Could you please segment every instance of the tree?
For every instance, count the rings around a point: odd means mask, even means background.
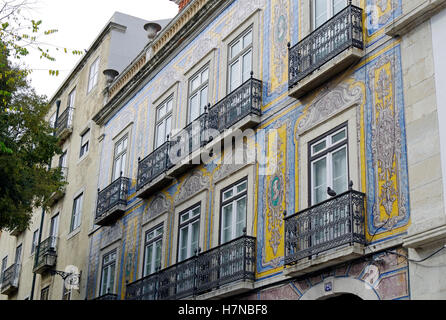
[[[16,229],[25,230],[29,225],[33,209],[40,207],[47,208],[47,201],[52,194],[62,188],[64,184],[61,170],[57,168],[48,170],[48,165],[54,156],[61,153],[61,149],[58,144],[58,140],[54,134],[54,130],[45,119],[50,107],[45,97],[38,95],[23,76],[23,70],[16,66],[12,66],[8,60],[9,52],[4,46],[0,46],[0,90],[8,93],[5,99],[5,108],[0,108],[0,140],[3,144],[3,149],[0,153],[0,230],[12,231]]]

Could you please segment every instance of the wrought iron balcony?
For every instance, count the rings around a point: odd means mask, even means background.
[[[172,164],[169,157],[170,143],[172,142],[167,141],[142,160],[138,159],[137,191],[141,190],[147,186],[153,181],[172,167]],[[144,197],[144,193],[143,195],[137,195]]]
[[[0,275],[1,277],[1,294],[8,295],[9,295],[15,292],[19,287],[19,281],[21,266],[20,264],[14,264],[3,272],[4,273]]]
[[[202,147],[208,142],[206,128],[207,130],[207,125],[208,113],[206,112],[199,117],[188,125],[171,139],[169,150],[169,155],[170,161],[173,165],[177,165],[184,159]]]
[[[262,94],[262,81],[252,78],[252,72],[251,74],[251,78],[244,83],[211,108],[209,111],[208,128],[217,130],[221,132],[229,128],[241,120],[251,114],[259,116],[261,115]]]
[[[304,85],[299,83],[315,71],[321,68],[328,62],[333,59],[346,50],[352,48],[356,48],[362,51],[364,47],[363,40],[363,32],[362,9],[352,5],[348,5],[347,7],[326,22],[294,46],[289,49],[289,90],[291,95],[297,98],[319,85],[330,77],[344,69],[350,64],[361,57],[363,55],[354,52],[343,57],[318,75],[320,76],[310,80]]]
[[[290,265],[296,263],[301,260],[323,252],[349,244],[357,243],[362,245],[366,245],[364,226],[365,194],[351,190],[346,192],[300,212],[296,214],[285,218],[285,264]]]
[[[65,110],[57,119],[56,124],[56,136],[60,138],[62,142],[64,140],[71,134],[72,130],[73,118],[74,108],[67,107]]]
[[[126,300],[172,300],[188,298],[202,294],[208,291],[217,289],[223,286],[240,281],[255,281],[255,247],[256,239],[248,236],[243,236],[230,242],[195,256],[187,260],[155,273],[133,283],[127,285],[126,296]]]
[[[38,255],[35,261],[33,272],[38,273],[36,274],[41,274],[50,269],[56,266],[57,254],[57,237],[51,236],[40,243],[36,252],[38,252]]]
[[[117,179],[111,184],[102,191],[98,190],[98,196],[95,220],[96,225],[106,226],[113,223],[125,212],[127,204],[127,200],[130,183],[130,179],[121,176]]]

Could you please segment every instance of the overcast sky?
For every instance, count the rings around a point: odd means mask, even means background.
[[[50,44],[49,48],[57,60],[53,63],[39,59],[39,52],[33,52],[25,61],[29,68],[34,70],[31,76],[32,85],[38,93],[47,95],[50,99],[81,57],[63,53],[63,48],[81,50],[88,49],[99,33],[116,11],[128,14],[147,20],[156,20],[172,18],[178,13],[178,7],[174,2],[166,0],[42,0],[37,0],[32,13],[36,20],[42,20],[44,30],[55,29],[59,32],[41,39]],[[49,77],[49,70],[60,70],[60,75],[56,77]],[[56,51],[54,46],[60,47],[61,51]]]

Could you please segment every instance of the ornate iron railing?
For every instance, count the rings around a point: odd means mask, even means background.
[[[206,144],[207,140],[206,133],[208,113],[206,112],[199,117],[188,125],[176,135],[172,138],[170,146],[169,155],[171,163],[175,164],[182,160],[190,154],[195,151],[202,147]]]
[[[170,141],[167,141],[162,145],[142,160],[138,160],[138,162],[137,191],[152,181],[173,166],[169,158],[169,153]]]
[[[323,202],[291,216],[285,218],[285,264],[292,264],[304,258],[347,244],[357,243],[362,244],[366,244],[364,226],[365,194],[351,190]]]
[[[218,247],[197,255],[187,260],[160,271],[127,285],[126,296],[126,300],[175,300],[198,295],[199,294],[219,287],[226,284],[240,280],[255,280],[255,247],[256,239],[248,236],[243,236]]]
[[[244,83],[211,108],[209,109],[208,128],[217,130],[220,132],[230,127],[250,114],[261,115],[262,91],[262,82],[252,77]]]
[[[298,82],[345,50],[351,47],[355,47],[360,49],[364,49],[363,35],[362,9],[352,5],[348,6],[291,48],[289,50],[289,89],[293,88]]]
[[[97,207],[96,212],[96,219],[99,219],[103,215],[109,210],[115,206],[120,204],[125,206],[127,204],[127,200],[128,192],[130,184],[130,179],[121,176],[117,179],[110,185],[103,190],[98,193]]]
[[[50,261],[46,258],[49,256],[53,256],[54,258],[57,254],[56,255],[57,249],[57,237],[53,236],[51,236],[46,239],[40,243],[39,247],[37,251],[39,252],[37,259],[35,261],[34,269],[37,269],[43,266],[49,262],[52,263],[50,264],[55,263],[55,258]]]
[[[2,292],[7,289],[12,287],[17,288],[18,288],[19,280],[21,265],[16,263],[11,266],[5,270],[1,275],[0,273],[1,279],[1,290]]]
[[[56,122],[56,135],[58,136],[66,129],[70,129],[72,126],[73,120],[73,116],[74,108],[67,107],[65,110],[58,118]]]
[[[92,300],[101,301],[106,301],[115,300],[119,300],[118,297],[118,295],[109,293],[107,293],[94,299]]]

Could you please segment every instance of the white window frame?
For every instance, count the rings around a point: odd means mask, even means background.
[[[221,220],[220,235],[220,245],[231,241],[243,235],[243,231],[241,234],[237,234],[237,203],[244,198],[246,202],[245,206],[244,219],[244,225],[243,229],[247,228],[247,220],[248,198],[248,180],[249,179],[245,178],[239,181],[232,185],[226,188],[221,191],[221,202],[220,209],[221,215],[220,222]],[[224,208],[232,206],[232,218],[231,231],[231,235],[230,239],[224,239],[225,225],[225,221]],[[236,189],[244,184],[246,185],[243,190],[238,192]],[[224,196],[232,191],[232,195],[227,197]]]
[[[164,225],[163,223],[149,230],[145,233],[144,244],[144,249],[143,266],[142,271],[143,269],[143,277],[145,277],[156,272],[158,268],[161,268],[162,262],[162,248],[164,232]],[[156,265],[156,252],[157,244],[160,244],[161,251],[161,255],[159,265]],[[147,264],[149,257],[152,261],[151,266],[151,270],[147,270]],[[148,247],[152,247],[152,255],[150,258],[147,254]],[[154,234],[150,239],[149,234]]]
[[[254,29],[252,24],[244,31],[234,40],[229,43],[228,48],[227,84],[227,95],[233,91],[249,79],[254,68],[253,64],[254,58],[254,48],[253,44],[254,40]],[[236,63],[240,64],[238,75],[240,77],[239,81],[240,82],[233,86],[233,80],[232,82],[233,73],[231,72],[232,68]],[[244,59],[249,53],[251,55],[250,66],[250,70],[245,70]],[[232,57],[232,49],[239,43],[241,44],[241,48],[239,52]],[[249,44],[245,46],[244,41],[248,34],[252,35],[251,36],[251,40]]]
[[[91,130],[92,129],[88,128],[81,134],[81,138],[80,149],[79,158],[81,159],[87,156],[89,152],[90,148],[90,144]]]
[[[91,65],[89,71],[88,85],[87,90],[87,94],[91,92],[96,86],[98,82],[99,72],[99,67],[100,57],[97,57],[93,63]]]
[[[200,230],[201,208],[201,203],[200,203],[182,212],[179,216],[178,244],[178,257],[177,261],[181,262],[190,258],[196,254],[195,249],[200,249]],[[192,240],[193,226],[198,223],[198,236],[197,247],[195,248],[192,247]],[[183,230],[187,230],[186,249],[186,255],[182,257],[182,234]],[[182,217],[186,216],[187,214],[188,216],[186,220],[182,221]]]
[[[119,140],[115,144],[113,159],[112,178],[112,182],[118,179],[121,175],[125,175],[128,157],[127,155],[129,140],[129,135],[127,134]],[[124,143],[124,147],[118,153],[119,147]],[[117,173],[116,169],[119,161],[120,170]]]
[[[70,233],[74,232],[76,230],[80,227],[81,224],[82,212],[84,193],[82,192],[74,198],[73,203],[72,213],[70,225]]]
[[[309,143],[309,153],[310,175],[309,179],[310,185],[310,206],[315,205],[323,201],[316,202],[316,196],[314,182],[315,175],[314,164],[326,158],[326,188],[329,187],[333,190],[333,174],[332,170],[333,166],[333,154],[334,154],[344,149],[346,154],[345,159],[346,175],[345,184],[346,190],[334,190],[338,194],[347,191],[349,176],[349,163],[348,132],[348,128],[346,124],[342,124],[340,128],[336,129]],[[345,137],[334,143],[332,141],[333,137],[344,131],[345,133]],[[315,152],[314,147],[322,143],[325,143],[325,147],[322,149]],[[325,199],[326,201],[328,198],[328,194]],[[322,191],[326,193],[326,189]]]
[[[109,294],[114,294],[115,292],[116,283],[117,263],[117,256],[118,250],[116,249],[112,249],[114,250],[109,251],[102,256],[101,265],[101,273],[99,289],[99,295],[101,296],[111,293]],[[108,277],[105,288],[103,287],[104,283],[104,273],[105,269],[106,269],[112,268],[110,267],[114,266],[114,272],[108,272]],[[114,255],[114,259],[109,261],[105,264],[104,262],[106,258]]]
[[[155,120],[155,133],[154,150],[161,146],[166,142],[172,131],[173,119],[173,101],[174,103],[173,95],[170,95],[167,99],[162,102],[156,109]],[[158,129],[160,125],[164,125],[164,133],[163,142],[158,138],[160,133]],[[170,129],[167,134],[167,120],[170,119]],[[165,107],[165,113],[160,116],[160,111]],[[170,104],[170,109],[168,108]]]
[[[322,24],[321,25],[333,17],[337,12],[335,14],[334,9],[334,4],[336,0],[319,0],[321,1],[325,1],[326,3],[327,14],[326,18]],[[311,4],[311,8],[312,14],[311,13],[312,21],[312,30],[316,30],[320,25],[316,28],[316,1],[319,1],[317,0],[312,0]],[[347,0],[339,0],[341,1],[345,1],[344,9],[347,6],[348,2]]]
[[[187,117],[188,121],[186,122],[190,123],[196,119],[203,114],[205,110],[205,106],[209,103],[209,75],[210,69],[209,64],[207,64],[197,72],[189,79],[188,110]],[[196,98],[198,96],[198,106],[199,110],[197,117],[192,117],[192,99]],[[193,87],[194,83],[198,78],[199,83],[196,88]],[[206,93],[205,100],[206,101],[202,101],[204,91]]]

